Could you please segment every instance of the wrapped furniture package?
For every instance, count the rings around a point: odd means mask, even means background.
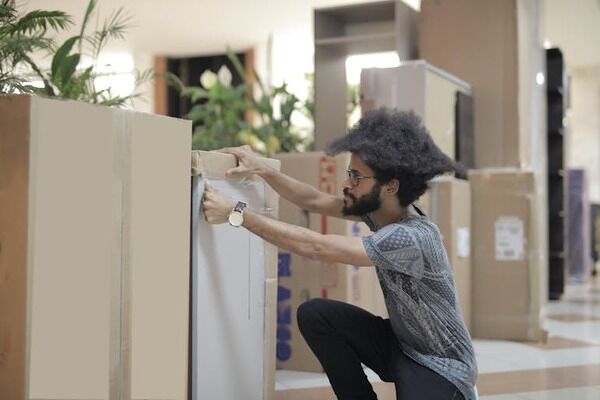
[[[27,96],[7,96],[0,99],[0,399],[185,399],[187,394],[190,192],[189,180],[190,122],[75,102]]]
[[[233,399],[256,400],[269,400],[274,398],[275,374],[275,332],[277,276],[277,248],[242,227],[236,228],[228,224],[212,225],[205,222],[201,208],[202,197],[206,181],[236,201],[246,201],[249,210],[276,218],[278,205],[278,195],[261,178],[254,176],[226,179],[225,171],[236,166],[235,156],[221,153],[197,151],[192,153],[192,370],[192,400],[229,400]],[[279,161],[266,159],[274,168],[279,168]]]

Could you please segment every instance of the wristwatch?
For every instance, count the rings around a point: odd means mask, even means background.
[[[229,224],[234,227],[241,227],[244,221],[244,217],[243,216],[244,210],[247,206],[247,204],[243,202],[239,201],[229,215],[228,220]]]

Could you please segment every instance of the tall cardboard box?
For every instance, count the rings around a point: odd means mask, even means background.
[[[189,250],[189,176],[190,122],[73,102],[26,96],[10,96],[0,99],[0,399],[119,399],[123,398],[186,399],[187,385]]]
[[[463,317],[468,329],[471,330],[471,312],[472,308],[471,301],[472,284],[471,249],[471,190],[469,182],[451,177],[438,177],[429,182],[430,189],[418,200],[423,210],[439,228],[441,233],[448,257],[453,270],[454,280]]]
[[[545,168],[539,160],[536,150],[545,148],[546,143],[544,102],[539,100],[545,98],[545,86],[536,84],[536,74],[545,69],[545,55],[542,45],[543,35],[540,22],[541,0],[522,1],[516,0],[491,1],[471,0],[422,0],[419,16],[419,57],[467,81],[472,85],[474,96],[474,127],[475,167],[521,167],[537,163],[533,168]]]
[[[236,166],[236,160],[234,156],[221,153],[193,152],[192,207],[192,400],[229,400],[234,399],[257,400],[274,400],[275,376],[275,337],[277,274],[277,248],[243,228],[234,228],[228,224],[212,225],[205,222],[201,211],[201,201],[206,181],[235,200],[246,202],[250,210],[273,218],[277,218],[278,196],[263,180],[255,176],[225,179],[225,171]],[[279,161],[266,159],[271,166],[279,169]]]
[[[471,89],[470,85],[458,78],[422,60],[402,62],[399,67],[387,68],[370,68],[362,70],[360,84],[361,108],[363,112],[370,109],[382,107],[395,108],[402,111],[412,111],[420,117],[429,131],[432,138],[439,148],[452,159],[456,159],[456,117],[457,93],[471,96]]]
[[[356,305],[378,315],[387,316],[382,292],[374,268],[335,264],[322,263],[280,250],[279,257],[279,276],[277,324],[277,368],[284,369],[310,371],[322,371],[322,367],[304,340],[298,328],[296,318],[296,310],[301,303],[312,298],[327,298],[342,301]],[[330,157],[321,152],[311,152],[295,154],[280,154],[276,156],[281,162],[281,171],[298,180],[309,184],[326,193],[341,193],[343,183],[350,159],[349,154]],[[371,233],[364,223],[312,214],[300,209],[286,199],[281,199],[279,217],[281,221],[311,229],[324,234],[365,236]]]
[[[546,336],[543,326],[543,309],[547,296],[547,269],[544,263],[541,248],[541,236],[538,232],[535,209],[536,199],[534,173],[515,169],[490,169],[469,171],[472,193],[472,226],[473,276],[472,320],[473,336],[477,338],[531,341],[544,340]]]

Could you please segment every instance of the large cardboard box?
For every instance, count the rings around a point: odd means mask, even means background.
[[[382,292],[374,268],[335,264],[322,263],[280,250],[279,257],[279,268],[277,350],[277,368],[284,369],[311,371],[322,371],[322,367],[306,343],[298,329],[296,318],[296,310],[301,303],[312,298],[328,298],[347,302],[363,308],[377,315],[387,316]],[[326,193],[340,193],[350,159],[350,154],[328,157],[322,151],[296,154],[280,154],[276,156],[281,162],[281,171]],[[305,227],[326,234],[331,234],[364,236],[371,233],[364,223],[312,214],[300,209],[286,199],[281,199],[280,206],[279,219],[288,223]]]
[[[201,209],[201,200],[206,182],[238,201],[246,201],[249,209],[273,218],[277,218],[278,196],[263,180],[255,176],[225,179],[225,171],[236,166],[235,156],[211,152],[193,152],[192,186],[192,392],[192,400],[229,400],[234,399],[257,400],[270,400],[274,398],[275,378],[275,338],[277,271],[277,248],[245,229],[232,227],[228,224],[212,225],[204,221]],[[279,168],[279,161],[266,159],[275,168]]]
[[[473,279],[472,318],[473,336],[477,338],[532,341],[530,340],[545,340],[546,334],[543,328],[543,309],[547,296],[547,268],[543,260],[541,243],[542,237],[539,233],[535,210],[536,198],[534,173],[515,169],[489,169],[469,171],[472,193],[472,223]]]
[[[422,0],[419,16],[419,57],[467,81],[472,85],[474,96],[474,127],[475,167],[520,167],[534,164],[534,168],[544,168],[537,154],[539,148],[545,148],[545,104],[539,100],[545,98],[545,86],[536,84],[536,74],[545,69],[545,56],[541,44],[540,20],[540,0],[528,1],[509,0],[501,1],[460,0]]]
[[[429,182],[430,189],[418,200],[423,210],[439,228],[443,239],[450,263],[453,269],[454,280],[464,320],[467,328],[471,329],[471,295],[472,287],[471,248],[471,190],[469,182],[451,177],[439,177]]]
[[[402,62],[399,67],[387,68],[370,68],[362,70],[360,84],[361,106],[362,112],[381,107],[395,108],[402,111],[412,111],[421,117],[433,140],[443,152],[451,158],[456,159],[456,105],[458,92],[470,96],[471,90],[469,84],[454,76],[422,60]]]
[[[26,96],[0,96],[0,399],[118,399],[122,398],[185,399],[187,390],[189,250],[189,157],[191,127],[189,122],[74,102]]]

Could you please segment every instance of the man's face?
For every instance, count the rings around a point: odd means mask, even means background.
[[[374,171],[366,165],[358,155],[353,152],[348,170],[351,176],[345,180],[343,189],[344,197],[344,206],[341,212],[345,215],[361,216],[370,213],[379,209],[381,205],[380,194],[381,186],[374,177]]]

